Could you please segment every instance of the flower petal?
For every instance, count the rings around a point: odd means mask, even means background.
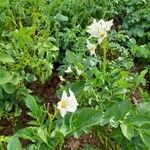
[[[61,100],[65,100],[65,102],[68,98],[66,91],[64,90],[62,94]]]
[[[73,92],[69,89],[69,90],[70,97],[68,98],[72,97],[70,98],[75,98],[75,96]]]
[[[89,26],[88,25],[88,29],[87,32],[91,34],[91,37],[98,37],[99,35],[99,25],[97,21],[95,20],[97,19],[94,19],[92,24]]]
[[[109,31],[110,30],[112,25],[113,25],[113,20],[109,20],[111,21],[107,21],[106,24],[106,31]]]
[[[64,119],[65,114],[66,116],[67,110],[66,109],[60,109],[60,114]]]
[[[66,91],[63,91],[61,101],[57,103],[57,109],[61,110],[60,111],[61,116],[64,117],[66,115],[67,111],[70,112],[75,112],[75,110],[76,110],[78,105],[77,101],[73,92],[69,89],[69,92],[70,96],[67,96],[67,95]],[[64,101],[65,103],[65,107],[62,107],[63,103]]]
[[[75,112],[75,110],[76,110],[78,105],[77,101],[73,92],[69,89],[69,91],[70,95],[68,100],[67,101],[67,106],[66,107],[67,111],[71,112]]]
[[[90,43],[90,41],[89,40],[85,40],[87,41],[87,48],[92,56],[94,54],[96,56],[95,52],[96,46],[95,44]]]
[[[99,38],[101,37],[101,33],[100,35],[101,32],[105,32],[110,30],[112,25],[113,25],[113,20],[107,21],[103,21],[105,20],[101,19],[97,22],[95,18],[90,26],[88,26],[88,28],[87,32],[91,34],[90,37],[94,37]],[[107,35],[106,33],[105,38]],[[103,41],[99,40],[100,41],[102,41],[100,43]]]
[[[100,37],[98,39],[98,43],[101,44],[104,38]]]
[[[66,81],[63,77],[62,75],[60,76],[59,77],[60,81],[65,82]]]
[[[77,108],[78,104],[76,100],[71,99],[67,101],[67,105],[66,110],[70,112],[75,112]]]
[[[62,109],[61,106],[61,101],[57,103],[57,109],[60,109],[58,110]]]

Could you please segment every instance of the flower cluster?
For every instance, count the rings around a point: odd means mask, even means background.
[[[86,28],[88,28],[87,31],[90,35],[90,39],[92,37],[94,37],[98,39],[98,43],[101,44],[103,40],[107,37],[107,31],[109,31],[110,30],[112,25],[113,25],[113,20],[107,21],[102,20],[104,19],[100,19],[97,23],[96,19],[94,19],[92,24],[91,25]],[[90,52],[91,55],[95,54],[96,45],[89,42],[91,41],[87,40],[87,47]]]

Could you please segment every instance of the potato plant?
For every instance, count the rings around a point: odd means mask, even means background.
[[[150,149],[150,74],[149,25],[149,20],[150,4],[149,0],[139,0],[139,2],[132,0],[71,0],[1,0],[0,3],[0,102],[0,149],[5,150],[64,150],[67,142],[72,138],[80,142],[82,136],[90,134],[95,136],[98,140],[100,147],[85,142],[84,148],[80,144],[74,149],[72,144],[70,149],[97,150],[97,149],[112,150],[146,150]]]

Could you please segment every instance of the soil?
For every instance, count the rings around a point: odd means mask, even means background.
[[[132,92],[132,96],[131,99],[132,97],[131,101],[133,105],[135,105],[139,104],[141,100],[141,96],[138,90],[136,90],[133,94]]]
[[[41,82],[37,81],[36,81],[32,83],[27,85],[28,88],[32,91],[33,91],[33,95],[39,96],[43,101],[44,104],[49,105],[50,109],[50,111],[49,109],[50,113],[53,113],[54,112],[53,103],[56,103],[58,98],[57,99],[56,92],[57,86],[60,81],[59,77],[58,77],[57,73],[53,73],[51,78],[50,82],[46,84],[42,84]]]
[[[26,108],[22,108],[21,115],[18,117],[13,116],[13,113],[12,116],[10,115],[11,117],[3,118],[0,120],[0,135],[2,135],[9,136],[14,134],[17,130],[28,126],[28,122],[31,120],[30,116],[27,115],[27,111]]]
[[[141,61],[140,63],[137,59],[137,57],[134,62],[135,69],[133,70],[139,74],[144,70],[143,66],[141,65]],[[148,72],[145,76],[146,82],[146,86],[145,87],[141,87],[146,90],[147,90],[148,94],[150,94],[150,73]]]
[[[86,134],[82,135],[79,139],[74,139],[76,138],[71,137],[65,140],[65,142],[63,146],[63,150],[77,150],[82,149],[89,145],[89,146],[93,146],[92,147],[96,149],[94,150],[98,150],[102,149],[101,143],[100,142],[97,137],[93,134],[92,133],[90,134]]]
[[[9,136],[9,135],[13,135],[14,131],[13,133],[14,126],[12,122],[12,120],[5,119],[1,119],[0,122],[0,135]]]

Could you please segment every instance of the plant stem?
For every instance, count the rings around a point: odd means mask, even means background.
[[[106,71],[106,66],[107,62],[106,57],[106,51],[107,50],[103,49],[103,72],[105,75]]]
[[[63,142],[65,141],[63,141],[60,143],[59,150],[62,150]]]
[[[103,41],[102,45],[103,53],[103,74],[107,73],[106,72],[107,58],[107,47],[108,44],[107,41],[106,37]]]

